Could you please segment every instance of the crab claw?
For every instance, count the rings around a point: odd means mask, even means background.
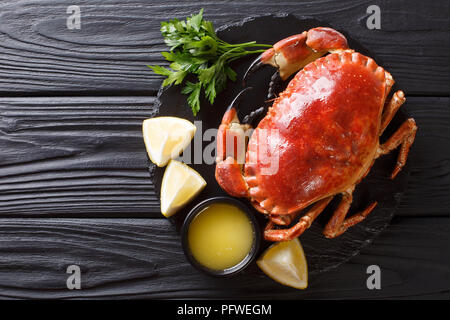
[[[250,65],[246,71],[243,77],[243,79],[242,83],[244,87],[246,85],[246,81],[251,74],[262,67],[264,63],[262,62],[262,58],[263,54],[260,54]],[[263,53],[265,53],[270,50],[273,50],[273,48],[267,50]]]
[[[293,74],[311,62],[329,52],[348,49],[348,45],[345,36],[332,28],[322,27],[318,27],[286,38],[278,42],[271,48],[262,53],[249,67],[244,76],[244,84],[249,75],[264,65],[270,65],[277,68],[281,79],[286,80]]]
[[[249,131],[251,128],[249,124],[240,124],[237,114],[237,106],[243,94],[252,88],[246,88],[239,93],[227,109],[220,124],[217,136],[217,151],[215,177],[222,189],[232,196],[239,197],[246,197],[248,193],[248,187],[242,174],[242,168],[245,161],[246,145],[248,139]]]

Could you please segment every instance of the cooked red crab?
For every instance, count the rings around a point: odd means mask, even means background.
[[[264,233],[265,240],[276,241],[290,240],[302,234],[335,196],[341,193],[342,199],[323,232],[326,237],[331,238],[341,235],[350,227],[360,222],[373,210],[377,203],[372,201],[363,211],[347,217],[355,187],[368,173],[375,159],[400,146],[400,151],[391,178],[395,177],[404,166],[417,129],[414,119],[407,119],[385,143],[380,144],[379,138],[399,108],[405,101],[404,93],[398,90],[389,98],[389,93],[394,83],[392,76],[370,58],[348,48],[346,38],[334,29],[320,27],[286,38],[261,55],[256,64],[269,64],[278,68],[279,76],[284,80],[299,70],[283,92],[275,100],[272,106],[252,134],[248,142],[247,151],[243,136],[250,125],[240,123],[237,117],[236,102],[232,103],[224,115],[219,128],[216,173],[216,179],[221,187],[232,196],[249,198],[255,208],[270,218]],[[292,227],[288,227],[300,212],[307,207],[311,207]],[[268,170],[268,163],[276,159],[276,170]],[[245,161],[238,158],[245,154]]]

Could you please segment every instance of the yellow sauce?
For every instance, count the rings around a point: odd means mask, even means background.
[[[201,264],[213,270],[223,270],[235,266],[245,258],[250,252],[254,239],[253,228],[247,215],[240,209],[233,205],[225,203],[214,203],[204,209],[194,218],[189,227],[188,232],[188,243],[193,257]]]

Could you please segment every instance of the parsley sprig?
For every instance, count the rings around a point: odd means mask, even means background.
[[[162,86],[185,84],[181,92],[188,95],[187,102],[196,116],[200,109],[200,99],[203,92],[210,104],[214,103],[215,98],[226,86],[228,79],[236,81],[236,73],[229,65],[229,63],[244,56],[265,51],[265,49],[254,49],[258,47],[268,48],[272,45],[258,44],[254,41],[237,44],[231,44],[219,39],[215,32],[212,22],[203,20],[203,8],[199,13],[187,18],[185,22],[175,19],[161,23],[161,33],[166,44],[170,48],[170,52],[162,52],[163,57],[170,62],[169,68],[161,66],[148,66],[156,73],[166,77]],[[194,82],[185,80],[189,73],[194,75]]]

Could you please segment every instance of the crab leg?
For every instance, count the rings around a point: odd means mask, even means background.
[[[251,124],[254,120],[256,118],[260,116],[267,111],[265,107],[261,107],[251,112],[250,114],[246,115],[242,121],[242,123],[247,124]]]
[[[282,214],[271,214],[270,213],[269,218],[274,224],[281,225],[288,225],[299,215],[301,211],[296,211],[296,212],[280,215]]]
[[[405,96],[403,92],[403,91],[400,90],[394,93],[394,94],[385,107],[382,116],[380,134],[381,135],[384,131],[398,110],[404,103],[406,100]]]
[[[278,71],[276,71],[272,76],[269,83],[269,87],[267,97],[268,100],[272,99],[279,95],[279,93],[283,88],[283,82]]]
[[[352,202],[353,200],[352,191],[343,193],[343,197],[338,207],[324,229],[323,234],[328,238],[334,238],[340,235],[346,231],[350,227],[364,220],[370,212],[374,209],[378,202],[372,202],[367,208],[360,212],[346,219],[346,216],[350,208]]]
[[[384,155],[401,145],[396,165],[391,175],[391,179],[395,178],[405,164],[408,156],[409,150],[414,141],[417,129],[417,127],[414,118],[409,118],[399,128],[384,144],[379,147],[377,156]]]
[[[305,215],[301,217],[298,223],[291,228],[287,229],[273,229],[274,225],[273,221],[269,221],[265,229],[264,234],[264,238],[269,241],[286,241],[291,240],[301,235],[304,231],[310,227],[312,223],[319,215],[325,208],[329,203],[332,200],[333,196],[331,196],[317,202]]]
[[[289,225],[298,214],[298,212],[296,212],[294,213],[285,215],[281,215],[271,214],[269,216],[270,222],[271,220],[274,224],[281,225]]]

